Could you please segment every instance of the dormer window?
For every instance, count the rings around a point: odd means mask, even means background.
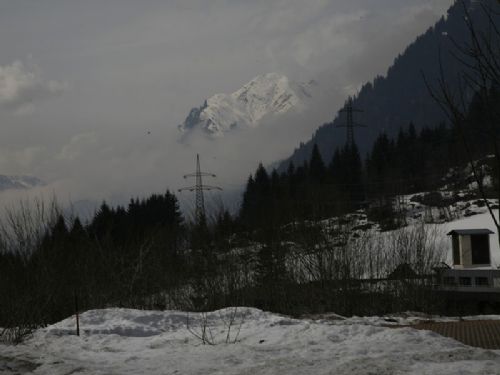
[[[489,236],[494,233],[488,229],[465,229],[463,230],[454,230],[448,233],[452,238],[453,262],[454,266],[461,268],[483,266],[489,266],[491,265]]]

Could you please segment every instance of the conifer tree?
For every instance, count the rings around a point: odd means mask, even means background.
[[[316,184],[320,184],[325,181],[326,173],[326,168],[318,148],[317,144],[314,144],[309,164],[309,174],[311,182]]]

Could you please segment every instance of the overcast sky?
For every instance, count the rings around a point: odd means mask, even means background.
[[[261,160],[265,163],[288,156],[300,140],[306,140],[323,121],[331,120],[347,94],[356,92],[361,84],[386,71],[395,56],[446,12],[453,0],[95,0],[0,0],[0,174],[28,174],[37,176],[49,184],[44,191],[54,192],[62,199],[80,200],[127,199],[131,195],[142,195],[184,185],[182,175],[194,169],[194,155],[200,151],[204,166],[219,174],[218,184],[228,189],[240,185]],[[186,146],[178,144],[177,125],[183,121],[190,109],[215,93],[232,92],[257,75],[279,71],[294,80],[317,80],[329,97],[313,117],[291,120],[286,132],[282,126],[215,142],[200,141]],[[2,194],[0,200],[12,199],[11,195]]]

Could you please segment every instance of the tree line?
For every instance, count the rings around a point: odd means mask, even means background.
[[[386,206],[391,206],[390,199],[398,195],[437,190],[445,185],[444,177],[451,172],[452,176],[448,178],[449,188],[458,191],[467,187],[470,177],[466,172],[471,155],[466,153],[459,130],[441,123],[435,127],[424,127],[418,132],[412,122],[405,128],[400,128],[397,137],[391,138],[383,131],[376,139],[371,150],[363,160],[355,143],[346,145],[336,149],[329,163],[325,163],[317,145],[315,144],[309,159],[297,168],[292,161],[285,172],[278,173],[275,169],[269,174],[261,163],[254,174],[248,178],[239,215],[240,222],[250,228],[259,225],[269,225],[289,222],[297,218],[310,219],[319,219],[347,213],[377,201]],[[484,108],[484,101],[475,95],[469,107],[465,129],[469,147],[472,151],[472,158],[478,160],[486,157],[494,152],[487,141],[489,134],[484,128],[486,112]],[[489,100],[500,107],[500,97],[497,90],[492,89],[489,94]],[[498,185],[498,178],[492,166],[488,166],[493,177],[492,192]]]
[[[153,306],[155,302],[154,295],[182,282],[182,266],[179,254],[185,229],[177,198],[168,191],[162,195],[153,195],[146,199],[134,199],[125,207],[111,208],[104,202],[89,223],[83,224],[79,218],[67,218],[55,204],[47,208],[46,203],[38,201],[33,205],[22,204],[17,211],[8,214],[0,229],[0,326],[10,326],[12,319],[47,323],[62,319],[74,313],[73,299],[77,298],[81,309],[111,305],[118,306]],[[22,312],[27,316],[21,318]]]

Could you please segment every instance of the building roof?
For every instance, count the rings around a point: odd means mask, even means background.
[[[487,234],[490,235],[495,233],[489,229],[457,229],[449,232],[448,235],[455,235],[453,234],[462,235],[483,235]]]
[[[390,280],[405,279],[416,278],[417,274],[408,263],[402,263],[397,266],[394,271],[393,271],[389,274],[387,278]]]

